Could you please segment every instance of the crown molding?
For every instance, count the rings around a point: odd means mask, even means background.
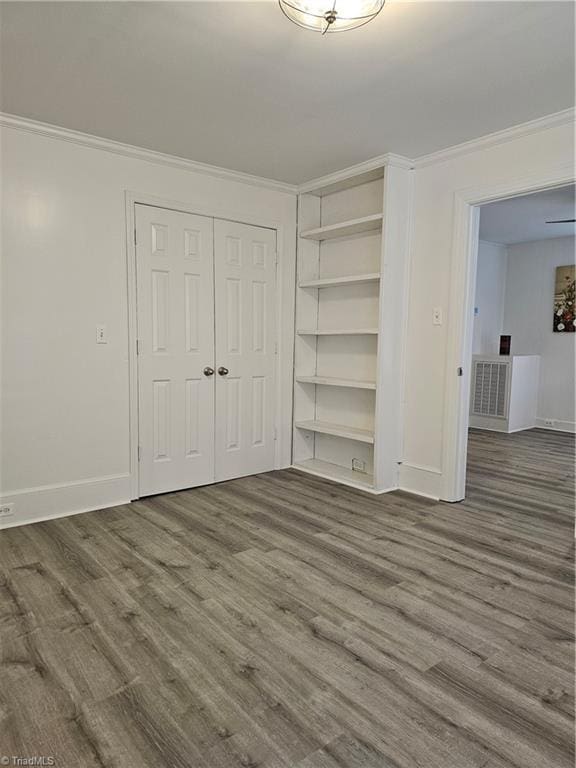
[[[298,193],[313,193],[321,191],[326,193],[331,189],[337,190],[346,188],[346,183],[358,177],[365,177],[364,181],[375,179],[382,175],[381,171],[388,166],[394,166],[409,169],[413,169],[413,161],[408,158],[392,153],[387,153],[324,176],[316,178],[301,184],[297,188]]]
[[[0,126],[35,134],[76,144],[82,146],[105,151],[119,155],[177,169],[206,175],[275,191],[296,194],[298,186],[282,182],[189,160],[178,156],[163,153],[115,141],[18,116],[0,112]]]
[[[344,189],[347,181],[351,181],[356,177],[364,177],[366,181],[377,177],[376,171],[390,165],[410,169],[417,169],[454,159],[461,156],[495,146],[556,127],[573,124],[576,120],[576,108],[571,108],[530,121],[434,152],[411,159],[392,153],[384,154],[334,173],[305,182],[297,187],[298,193],[316,193],[321,190],[325,193],[331,189]]]
[[[451,160],[464,155],[503,144],[507,142],[525,137],[553,128],[573,124],[576,120],[576,108],[570,108],[565,110],[526,122],[449,147],[426,155],[420,156],[414,160],[414,167],[417,169]]]
[[[331,189],[343,189],[358,182],[358,177],[364,177],[365,182],[378,177],[386,166],[393,166],[408,169],[418,169],[451,160],[461,156],[492,147],[556,127],[576,123],[576,108],[571,108],[524,123],[412,159],[393,153],[387,153],[327,175],[296,185],[231,170],[111,140],[14,115],[0,112],[0,126],[24,131],[157,164],[290,194],[327,192]]]

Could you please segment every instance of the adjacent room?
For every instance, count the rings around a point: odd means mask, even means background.
[[[474,455],[493,459],[503,481],[526,486],[525,470],[530,466],[530,477],[537,487],[530,487],[530,495],[542,493],[549,497],[563,482],[561,471],[564,456],[569,455],[575,427],[575,392],[574,388],[576,311],[575,296],[575,186],[567,186],[487,204],[480,209],[480,215],[472,345],[469,447]],[[468,465],[468,489],[475,483],[474,469]],[[551,477],[556,488],[551,488]]]
[[[0,2],[1,383],[0,400],[0,765],[69,768],[573,768],[574,758],[575,127],[575,4],[567,1],[260,0]]]

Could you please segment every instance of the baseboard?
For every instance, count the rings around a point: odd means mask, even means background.
[[[498,434],[508,435],[530,430],[536,428],[536,424],[521,427],[514,429],[498,429],[486,426],[479,427],[481,426],[470,425],[469,429],[480,431],[489,431]]]
[[[552,430],[564,432],[575,433],[576,431],[576,426],[575,422],[553,419],[551,418],[552,424],[545,424],[548,419],[537,417],[536,420],[536,427],[540,429]]]
[[[77,514],[123,504],[129,503],[131,498],[130,475],[122,474],[57,485],[44,486],[20,490],[15,492],[4,494],[0,500],[1,504],[14,503],[14,514],[0,519],[0,529],[18,526]]]
[[[359,490],[374,495],[379,495],[392,492],[399,489],[397,487],[382,489],[377,489],[361,483],[356,483],[341,477],[336,477],[328,473],[306,467],[294,462],[290,467],[291,468],[309,475],[332,481],[332,482]]]
[[[400,474],[399,489],[411,493],[429,498],[435,500],[439,500],[442,494],[442,474],[439,469],[407,463],[403,463],[400,467]]]

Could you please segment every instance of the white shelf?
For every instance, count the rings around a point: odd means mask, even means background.
[[[388,162],[362,164],[362,172],[346,171],[321,178],[299,187],[299,217],[294,362],[293,468],[374,495],[397,487],[397,455],[401,453],[399,422],[401,411],[401,353],[405,314],[405,265],[408,254],[414,178],[410,164],[395,163],[393,172],[387,170]],[[390,393],[379,400],[376,413],[375,392]],[[391,228],[384,224],[384,215],[398,224]],[[371,474],[354,471],[352,467],[368,468]],[[375,450],[382,441],[387,450]]]
[[[350,470],[344,467],[328,462],[317,459],[308,459],[293,464],[294,468],[319,477],[333,480],[346,485],[359,488],[373,492],[373,476],[369,474]]]
[[[311,420],[299,421],[294,424],[297,428],[324,434],[336,436],[371,444],[374,444],[374,433],[372,430],[362,429],[321,421]]]
[[[385,163],[377,163],[373,168],[369,168],[363,172],[359,173],[348,169],[342,172],[333,173],[318,179],[305,183],[300,186],[300,192],[320,197],[363,185],[369,182],[383,178]]]
[[[371,390],[376,390],[376,383],[372,381],[363,381],[332,377],[308,376],[296,376],[296,381],[300,383],[306,383],[320,385],[343,387]]]
[[[370,329],[334,329],[330,330],[308,329],[302,329],[297,331],[297,335],[311,335],[315,336],[328,335],[378,335],[378,328],[372,328]]]
[[[300,237],[318,241],[351,236],[357,234],[374,231],[380,231],[382,227],[383,214],[373,214],[371,215],[313,229],[301,232]]]
[[[379,281],[381,277],[379,273],[371,273],[352,276],[347,276],[331,278],[326,278],[303,281],[299,283],[299,288],[316,288],[329,287],[352,284],[365,284]]]

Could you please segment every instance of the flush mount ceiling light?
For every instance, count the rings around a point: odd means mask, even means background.
[[[279,0],[280,7],[286,16],[292,21],[300,26],[325,34],[353,29],[367,23],[377,16],[384,4],[384,0]]]

